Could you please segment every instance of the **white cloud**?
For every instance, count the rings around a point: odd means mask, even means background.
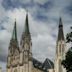
[[[41,22],[37,22],[33,20],[32,16],[29,14],[29,20],[30,30],[32,37],[33,43],[33,52],[34,56],[36,57],[40,55],[35,55],[34,53],[36,53],[34,51],[36,50],[40,50],[39,54],[40,54],[41,58],[42,58],[43,55],[44,57],[47,56],[41,52],[43,51],[41,50],[44,50],[44,48],[48,48],[48,50],[52,51],[54,51],[50,49],[52,48],[50,48],[53,41],[53,46],[54,44],[54,40],[52,36],[48,34],[52,34],[51,33],[52,30],[49,28],[51,27],[46,24]],[[20,42],[21,35],[23,31],[24,27],[26,13],[24,9],[15,9],[12,11],[8,11],[7,14],[8,18],[9,16],[9,21],[4,24],[3,24],[6,29],[5,31],[3,30],[0,32],[4,34],[0,34],[3,36],[1,36],[2,38],[0,38],[1,39],[3,39],[1,40],[5,43],[3,45],[5,49],[5,46],[8,47],[9,41],[9,40],[11,37],[14,24],[14,20],[15,16],[17,20],[18,36]],[[45,51],[46,54],[47,54],[48,51],[45,49],[46,53]],[[4,39],[6,36],[7,34],[7,38],[5,39]],[[6,53],[3,54],[7,55],[7,51]],[[49,48],[48,46],[49,44]]]
[[[48,23],[44,23],[40,21],[39,22],[35,21],[31,15],[29,13],[29,20],[30,30],[32,37],[33,45],[32,49],[33,47],[33,56],[42,61],[47,57],[51,59],[52,60],[54,60],[55,49],[56,41],[54,37],[51,35],[55,33],[57,36],[57,33],[58,25],[56,29],[56,24],[54,22],[50,23],[46,24]],[[3,40],[0,40],[4,42],[3,47],[4,51],[3,49],[4,52],[5,49],[4,48],[7,47],[8,47],[9,41],[11,37],[14,24],[14,21],[15,17],[17,21],[18,35],[19,40],[20,42],[21,35],[23,31],[25,22],[26,12],[24,9],[20,8],[21,9],[15,9],[12,11],[8,11],[7,14],[8,18],[9,16],[9,21],[4,24],[3,24],[6,29],[6,30],[1,31],[2,34],[1,35],[2,38],[0,38],[1,39]],[[7,34],[7,38],[5,39],[4,39],[6,36]],[[6,55],[8,54],[6,53],[8,52],[4,53]],[[6,49],[7,52],[7,48]]]
[[[68,29],[72,22],[70,23],[66,23],[70,20],[71,21],[69,16],[64,15],[66,14],[63,15],[62,9],[63,10],[67,4],[67,1],[65,4],[65,0],[61,1],[63,0],[59,1],[55,0],[54,4],[56,5],[52,7],[48,12],[48,14],[46,11],[46,14],[44,10],[43,12],[45,13],[42,13],[46,15],[44,16],[48,16],[48,21],[46,22],[41,21],[33,19],[33,16],[31,16],[30,12],[29,14],[29,20],[30,32],[31,32],[33,47],[32,45],[33,56],[39,60],[42,61],[46,60],[44,59],[47,58],[51,58],[49,59],[54,60],[55,56],[55,51],[56,43],[58,28],[58,22],[53,20],[55,17],[56,19],[59,18],[59,14],[61,11],[63,16],[64,30],[65,34],[69,31]],[[18,39],[20,42],[21,35],[24,29],[24,28],[26,13],[25,9],[21,8],[15,8],[12,10],[7,10],[9,11],[4,10],[4,9],[1,5],[0,8],[0,22],[2,18],[3,19],[4,19],[4,22],[2,24],[5,28],[5,30],[0,30],[0,46],[2,50],[2,52],[0,52],[0,55],[4,56],[6,55],[7,57],[9,42],[12,35],[13,28],[15,19],[16,17],[17,25]],[[34,15],[38,10],[42,11],[42,9],[39,9],[37,5],[36,7],[34,7],[30,9],[28,9],[30,10],[28,11],[33,13],[32,15]],[[43,4],[48,1],[46,0],[34,0],[36,3]],[[25,0],[20,0],[20,1],[25,3],[30,2],[30,0],[24,1]],[[8,17],[7,21],[5,21],[5,19]],[[60,4],[63,2],[62,7]],[[52,36],[55,35],[56,35],[56,37]],[[11,0],[13,1],[15,0]],[[2,64],[1,62],[0,64]],[[67,25],[68,24],[70,25]]]

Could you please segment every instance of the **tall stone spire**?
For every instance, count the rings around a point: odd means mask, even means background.
[[[31,42],[31,36],[29,31],[29,24],[28,24],[28,14],[26,14],[26,20],[25,20],[25,28],[22,34],[21,43],[20,44],[21,44],[21,56],[20,56],[20,59],[22,57],[22,61],[21,60],[22,64],[24,64],[25,70],[24,70],[25,72],[32,72],[32,42]],[[23,57],[22,56],[23,56]]]
[[[59,22],[59,26],[58,37],[58,42],[60,40],[64,40],[64,35],[63,30],[63,26],[61,17],[60,16]]]
[[[58,35],[56,47],[56,52],[55,65],[55,72],[63,72],[64,68],[62,67],[61,62],[64,58],[65,52],[65,43],[63,30],[63,26],[61,17],[60,16],[59,22],[59,26]]]
[[[21,40],[21,44],[20,42],[21,46],[25,47],[24,46],[24,45],[26,42],[25,43],[27,37],[29,39],[26,41],[30,41],[31,39],[29,28],[28,18],[28,14],[26,14],[25,26],[24,29]]]
[[[11,40],[10,41],[8,52],[7,65],[8,69],[11,65],[14,65],[13,63],[15,59],[12,57],[19,55],[20,51],[19,52],[19,47],[17,38],[17,34],[16,21],[15,22],[14,27]],[[18,64],[16,60],[15,62],[15,66],[17,64]]]
[[[16,21],[15,22],[14,27],[11,40],[10,39],[10,43],[9,48],[12,54],[16,51],[15,50],[16,48],[19,52],[19,47],[17,37],[17,32]]]

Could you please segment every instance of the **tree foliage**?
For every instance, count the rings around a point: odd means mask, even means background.
[[[66,68],[67,72],[72,72],[72,46],[67,52],[65,58],[66,59],[62,61],[62,66],[63,64],[64,68]],[[66,43],[71,43],[72,41],[72,32],[71,32],[67,34],[66,39],[67,40]],[[72,30],[72,27],[71,28]]]
[[[62,66],[63,64],[64,68],[66,68],[67,72],[72,72],[72,48],[70,48],[66,54],[65,60],[62,61]]]

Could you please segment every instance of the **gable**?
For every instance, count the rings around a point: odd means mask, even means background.
[[[48,59],[45,60],[44,63],[43,63],[39,61],[34,58],[31,60],[33,61],[33,65],[34,67],[43,71],[47,72],[48,69],[53,69],[54,67],[54,65],[52,61]]]

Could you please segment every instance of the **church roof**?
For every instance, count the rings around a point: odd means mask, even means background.
[[[63,30],[63,26],[61,17],[60,16],[59,22],[59,26],[58,37],[58,42],[60,40],[64,40],[64,35]]]
[[[49,59],[48,58],[44,61],[43,66],[44,67],[47,69],[51,69],[55,67],[54,66],[53,62]]]
[[[33,65],[34,67],[46,72],[47,72],[48,69],[53,69],[54,67],[54,65],[52,61],[47,58],[44,62],[45,63],[43,63],[39,61],[34,58],[33,59]]]

